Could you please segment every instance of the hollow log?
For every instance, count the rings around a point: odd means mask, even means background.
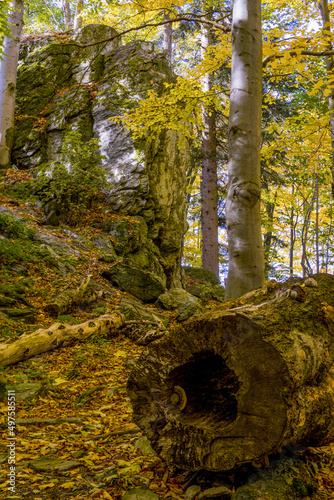
[[[190,470],[206,469],[216,471],[229,470],[244,463],[265,464],[270,454],[279,453],[282,448],[289,445],[318,445],[334,439],[334,377],[332,368],[334,356],[334,275],[319,274],[305,280],[296,279],[283,283],[269,282],[265,287],[247,294],[235,301],[228,301],[218,308],[192,318],[147,347],[132,370],[128,383],[128,392],[132,402],[135,422],[146,434],[158,454],[167,461]]]

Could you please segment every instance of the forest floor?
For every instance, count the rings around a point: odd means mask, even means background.
[[[84,499],[88,498],[120,500],[125,492],[137,487],[147,488],[161,499],[182,499],[189,484],[199,484],[203,490],[209,487],[222,484],[233,490],[246,481],[251,472],[248,468],[224,474],[200,472],[195,474],[164,463],[145,442],[145,438],[133,421],[131,404],[125,388],[133,360],[144,350],[119,332],[111,338],[94,336],[65,348],[50,351],[2,369],[0,375],[6,384],[39,383],[41,390],[36,397],[25,400],[15,399],[15,415],[16,425],[11,434],[8,427],[8,404],[5,397],[0,405],[0,499],[69,499]],[[84,258],[76,263],[76,273],[65,278],[46,261],[23,262],[18,266],[1,259],[0,285],[12,286],[25,282],[25,298],[38,312],[35,323],[27,324],[18,319],[0,318],[0,342],[18,338],[21,334],[48,326],[56,320],[43,311],[50,297],[69,283],[79,284],[83,277],[90,275],[104,288],[109,290],[107,307],[111,310],[119,305],[121,298],[127,295],[105,281],[100,274],[102,268],[97,253],[83,251]],[[319,487],[317,494],[312,499],[334,499],[334,446],[306,449],[305,456],[314,466]],[[77,307],[64,320],[74,323],[81,323],[100,314],[106,303],[83,308]],[[9,208],[26,217],[29,204],[5,194],[0,196],[0,205]],[[15,444],[15,490],[8,490],[10,469],[9,458],[9,445]],[[87,220],[72,230],[86,238],[95,231]],[[38,229],[39,221],[32,216],[28,222],[32,229]],[[175,324],[174,313],[158,310],[170,316],[170,328]],[[50,229],[50,235],[59,233],[60,229]],[[208,303],[206,307],[214,307],[214,303]]]

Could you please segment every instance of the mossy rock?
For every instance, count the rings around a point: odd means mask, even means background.
[[[178,307],[176,319],[180,322],[185,321],[195,314],[200,314],[204,312],[203,304],[202,304],[201,300],[196,297],[190,297],[182,304]]]
[[[36,323],[36,317],[38,313],[36,310],[26,308],[24,309],[11,308],[7,308],[2,311],[7,315],[7,316],[15,320],[22,320],[26,323],[28,324],[32,324]]]
[[[176,288],[168,291],[159,296],[158,301],[157,299],[156,305],[163,308],[167,310],[171,310],[176,309],[187,301],[192,295],[185,290],[180,288]]]
[[[185,272],[185,273],[194,278],[201,283],[210,283],[213,285],[218,285],[221,283],[220,282],[216,275],[210,271],[204,269],[200,267],[198,267],[184,266],[183,268]]]
[[[45,386],[39,383],[22,383],[20,384],[10,384],[6,385],[6,391],[11,390],[15,390],[15,398],[19,400],[31,400],[37,398],[38,396],[46,393],[46,389]]]
[[[146,242],[147,238],[147,226],[145,220],[141,217],[118,217],[103,224],[103,231],[112,237],[114,249],[117,255],[124,255],[138,251]]]
[[[119,264],[103,272],[102,276],[110,281],[114,285],[140,299],[144,302],[154,302],[165,290],[166,286],[164,281],[158,276],[152,272],[135,267],[126,266]]]

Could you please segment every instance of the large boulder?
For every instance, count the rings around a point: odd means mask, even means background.
[[[119,36],[110,41],[117,33],[111,27],[99,25],[88,25],[76,32],[42,36],[22,41],[17,86],[17,105],[16,136],[13,151],[12,162],[20,168],[34,168],[60,159],[64,135],[70,129],[80,130],[85,141],[94,137],[99,140],[100,154],[104,156],[101,166],[106,169],[111,186],[105,193],[110,207],[110,213],[118,216],[109,221],[105,231],[110,237],[117,255],[131,258],[131,262],[124,262],[124,267],[132,266],[139,287],[139,270],[146,274],[145,283],[151,274],[159,276],[159,296],[165,289],[184,287],[184,277],[180,267],[182,252],[182,239],[187,227],[186,216],[186,175],[189,158],[189,149],[178,149],[178,134],[172,130],[166,130],[150,142],[133,138],[115,118],[134,109],[151,89],[160,94],[165,91],[164,83],[173,81],[173,76],[163,53],[155,53],[153,44],[141,42],[132,42],[122,46]],[[141,261],[146,252],[153,253],[141,270],[133,260]],[[118,268],[117,281],[127,288]],[[154,293],[150,300],[159,297]]]

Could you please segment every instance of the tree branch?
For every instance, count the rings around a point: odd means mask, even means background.
[[[136,27],[130,28],[111,37],[104,40],[99,41],[88,44],[81,44],[74,42],[69,42],[68,45],[74,45],[81,48],[85,48],[97,45],[104,43],[109,42],[121,36],[133,31],[137,31],[144,28],[149,27],[156,27],[164,25],[170,23],[182,21],[189,21],[202,23],[209,24],[226,33],[231,31],[231,27],[227,25],[223,25],[213,21],[205,19],[201,17],[177,17],[177,18],[166,20],[156,23],[145,23],[141,25]]]
[[[334,50],[326,50],[318,52],[309,50],[301,50],[303,51],[297,53],[296,51],[289,51],[290,56],[292,57],[296,57],[299,55],[307,55],[316,57],[333,56],[334,54]],[[263,59],[262,64],[263,68],[267,66],[268,63],[272,60],[278,58],[282,58],[285,56],[282,54],[272,54]]]

